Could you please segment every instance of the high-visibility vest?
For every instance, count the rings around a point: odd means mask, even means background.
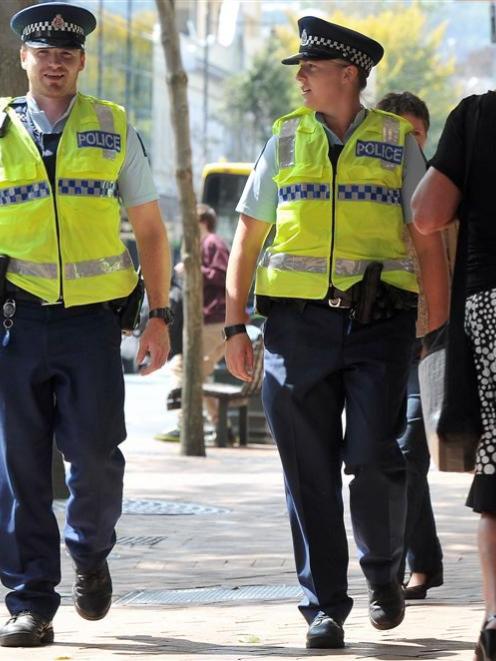
[[[120,221],[117,180],[125,159],[127,122],[124,109],[115,104],[78,93],[62,134],[56,156],[55,191],[51,186],[43,160],[34,142],[15,111],[8,106],[11,99],[0,99],[0,111],[5,108],[11,121],[5,135],[0,138],[0,253],[10,256],[7,279],[15,285],[49,302],[55,302],[62,296],[66,307],[110,300],[127,296],[134,288],[137,278],[130,256],[119,235]]]
[[[315,117],[315,112],[304,107],[275,121],[274,132],[278,137],[278,173],[274,178],[278,188],[276,231],[272,245],[265,250],[258,265],[255,290],[258,295],[317,299],[325,297],[330,283],[344,292],[362,279],[365,269],[371,261],[383,263],[382,281],[412,292],[418,292],[418,284],[404,240],[405,228],[401,200],[405,138],[412,128],[408,122],[390,113],[371,110],[343,147],[335,172],[328,156],[329,145],[324,128]]]

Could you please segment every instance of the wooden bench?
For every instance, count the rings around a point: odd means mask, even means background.
[[[261,336],[253,342],[254,363],[253,368],[253,378],[251,382],[244,382],[239,385],[219,382],[203,384],[203,396],[217,398],[219,402],[218,419],[216,431],[216,446],[221,447],[227,447],[228,441],[228,422],[227,418],[228,408],[238,408],[238,418],[239,440],[240,446],[246,446],[248,441],[248,406],[250,398],[259,395],[262,386],[263,374],[263,361],[264,349],[263,340]]]

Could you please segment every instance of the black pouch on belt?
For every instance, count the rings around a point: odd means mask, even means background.
[[[366,267],[362,281],[360,283],[360,290],[358,303],[354,309],[353,319],[361,324],[369,324],[373,319],[373,313],[381,281],[380,278],[383,267],[382,262],[370,262]]]
[[[140,314],[145,292],[145,287],[143,278],[140,269],[138,272],[138,281],[135,287],[128,297],[122,300],[114,301],[110,304],[112,308],[116,313],[119,319],[120,326],[123,331],[130,333],[139,326],[140,320]]]
[[[6,277],[8,266],[10,260],[9,256],[4,254],[0,254],[0,303],[4,303],[6,296]]]

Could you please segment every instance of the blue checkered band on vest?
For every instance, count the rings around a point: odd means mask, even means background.
[[[50,195],[50,190],[48,184],[44,182],[0,189],[0,204],[1,206],[21,203],[35,199],[47,197]]]
[[[118,195],[118,187],[117,183],[112,181],[98,180],[66,179],[59,179],[58,184],[58,192],[62,195],[87,196],[108,197],[113,197]]]
[[[281,187],[278,191],[278,196],[279,202],[306,199],[330,199],[330,187],[326,184],[302,183]]]
[[[338,185],[338,200],[363,201],[370,201],[388,204],[392,204],[397,205],[401,204],[401,189],[391,189],[380,186],[370,185]]]
[[[39,21],[25,26],[22,33],[22,39],[25,40],[33,33],[54,32],[64,32],[78,34],[84,37],[85,33],[84,29],[80,26],[76,24],[64,22],[59,26],[53,24],[53,21]]]

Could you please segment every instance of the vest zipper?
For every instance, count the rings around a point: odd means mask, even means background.
[[[333,260],[335,241],[336,211],[335,212],[336,204],[336,185],[337,169],[339,158],[344,147],[344,145],[339,145],[335,144],[329,146],[329,159],[331,163],[333,175],[332,176],[332,202],[331,207],[332,211],[331,228],[331,242],[330,263],[329,286],[335,286],[332,281],[333,267]]]

